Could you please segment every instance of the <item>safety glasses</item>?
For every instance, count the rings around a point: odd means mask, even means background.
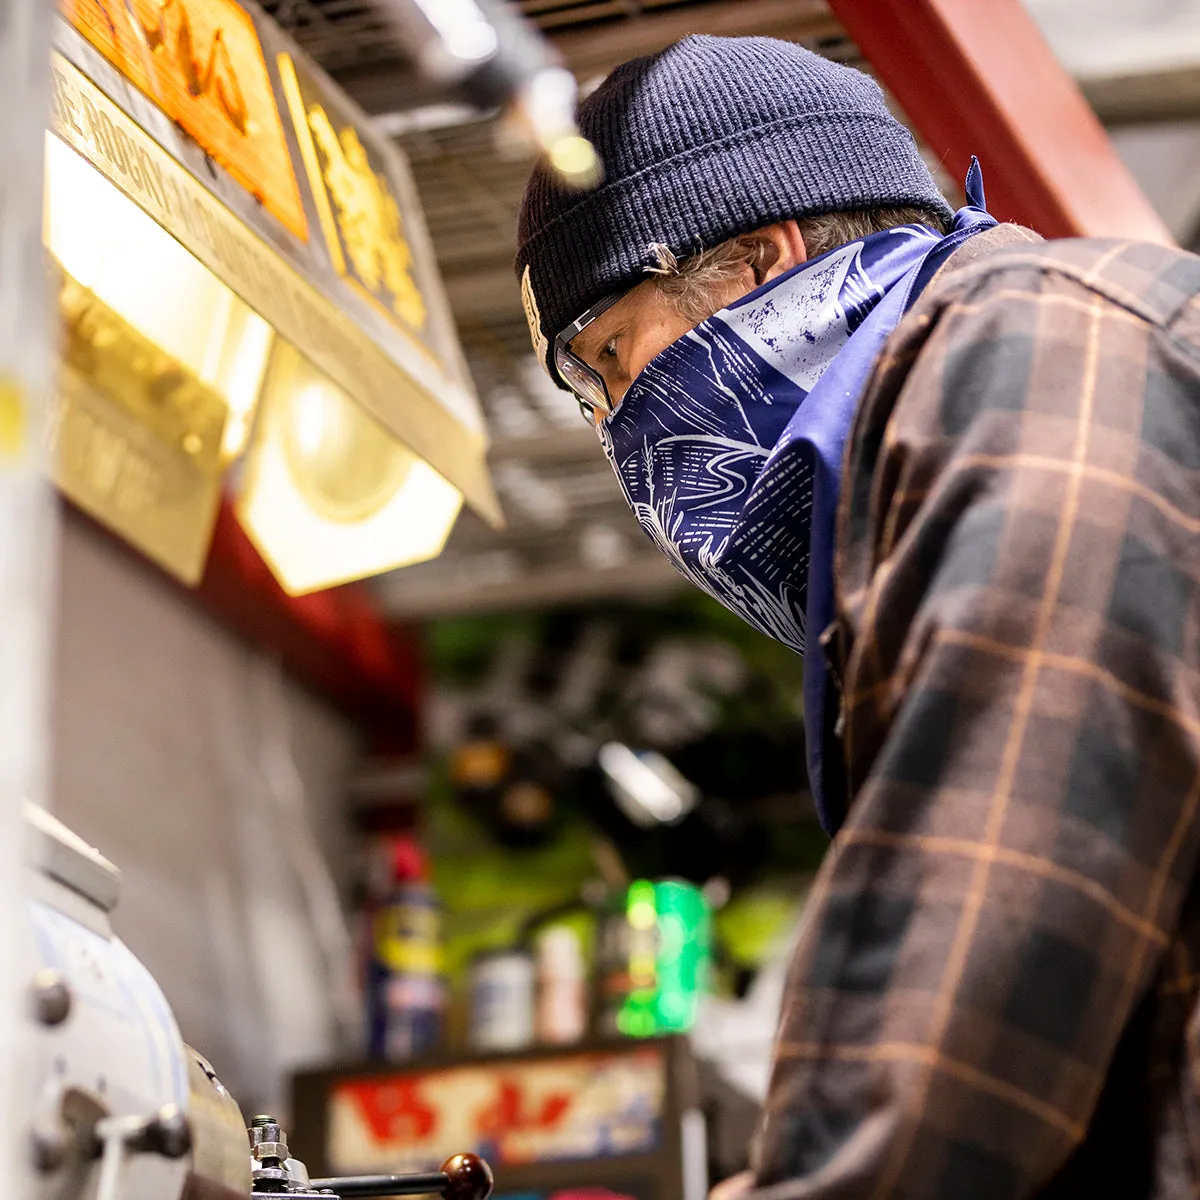
[[[587,327],[622,298],[627,292],[617,292],[606,297],[591,307],[579,318],[560,332],[554,341],[554,363],[560,377],[577,398],[582,415],[590,422],[595,422],[597,412],[603,417],[612,412],[614,407],[605,382],[601,375],[571,351],[571,342]]]

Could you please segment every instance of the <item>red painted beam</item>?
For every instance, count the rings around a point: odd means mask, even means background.
[[[361,585],[351,584],[301,597],[287,596],[238,523],[229,500],[222,503],[204,576],[193,594],[200,604],[236,634],[278,657],[287,672],[325,698],[359,725],[368,736],[370,751],[387,754],[408,754],[416,747],[421,684],[420,658],[415,637],[385,620],[371,594]]]
[[[963,179],[973,153],[983,165],[989,208],[998,218],[1025,224],[1047,237],[1112,236],[1171,243],[1171,235],[1116,154],[1103,127],[1019,0],[829,0],[829,5],[908,116],[912,124],[955,179]]]

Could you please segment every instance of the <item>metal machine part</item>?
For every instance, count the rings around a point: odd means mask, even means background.
[[[33,1034],[33,1110],[26,1134],[37,1200],[236,1200],[341,1200],[342,1196],[442,1194],[448,1200],[486,1200],[491,1190],[491,1171],[474,1155],[456,1155],[436,1173],[377,1177],[375,1190],[364,1190],[361,1179],[310,1182],[304,1163],[292,1156],[283,1130],[272,1116],[256,1117],[248,1131],[240,1108],[206,1060],[183,1042],[167,1002],[151,975],[113,934],[108,917],[119,896],[120,874],[111,863],[40,808],[26,806],[26,867],[23,884],[27,933],[32,944],[28,960],[38,964],[28,986],[28,1015]]]
[[[274,1115],[256,1115],[246,1131],[249,1137],[250,1200],[359,1200],[363,1198],[438,1194],[446,1200],[489,1200],[493,1185],[492,1173],[486,1162],[474,1154],[467,1153],[451,1156],[438,1171],[397,1175],[355,1176],[310,1180],[305,1163],[292,1156],[284,1129]]]
[[[544,155],[566,185],[585,189],[599,184],[603,166],[593,146],[580,134],[574,115],[579,92],[574,76],[563,66],[550,46],[517,12],[499,0],[375,0],[381,11],[387,15],[422,72],[465,102],[479,110],[507,109],[509,131]]]
[[[492,1171],[480,1157],[469,1153],[454,1155],[444,1163],[439,1171],[396,1175],[352,1176],[310,1180],[303,1163],[291,1157],[284,1130],[272,1115],[255,1116],[249,1130],[253,1184],[250,1200],[274,1200],[284,1194],[291,1200],[353,1200],[363,1198],[437,1194],[448,1200],[488,1200],[493,1186]]]
[[[413,1195],[436,1193],[448,1200],[488,1200],[493,1184],[492,1172],[485,1161],[474,1154],[465,1153],[453,1156],[444,1163],[439,1171],[425,1174],[360,1176],[313,1180],[313,1187],[323,1194],[330,1190],[343,1200],[355,1198]]]
[[[221,1083],[210,1064],[198,1053],[185,1046],[188,1055],[189,1113],[193,1135],[192,1158],[182,1200],[244,1200],[251,1187],[251,1172],[246,1153],[246,1134],[244,1118],[237,1102]]]
[[[28,1134],[37,1195],[56,1200],[95,1188],[97,1200],[158,1200],[182,1195],[194,1165],[188,1054],[166,1000],[151,975],[112,933],[109,915],[119,896],[120,874],[110,862],[42,810],[27,805],[23,899],[30,960],[36,966],[27,991],[32,1028],[30,1063],[33,1074],[33,1112]]]

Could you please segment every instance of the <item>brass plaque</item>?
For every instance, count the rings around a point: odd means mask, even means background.
[[[221,397],[68,276],[60,274],[59,300],[63,321],[62,366],[50,428],[50,464],[55,483],[77,505],[183,581],[193,585],[201,579],[221,496],[221,443],[227,411]]]

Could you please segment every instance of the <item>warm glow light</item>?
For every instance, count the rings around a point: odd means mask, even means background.
[[[289,345],[279,342],[275,350],[264,391],[262,413],[237,504],[239,519],[287,592],[300,594],[435,557],[440,552],[462,505],[461,493],[390,434]]]
[[[602,181],[603,171],[600,158],[590,142],[578,135],[569,135],[558,139],[547,153],[550,163],[569,185],[582,189],[596,186]]]
[[[206,267],[74,151],[52,135],[47,135],[46,186],[44,233],[46,244],[65,271],[144,335],[192,371],[226,400],[229,410],[222,442],[222,457],[229,462],[244,449],[268,361],[274,331]]]
[[[228,463],[246,448],[260,403],[262,407],[238,500],[239,518],[286,591],[300,594],[434,557],[440,552],[462,506],[461,493],[374,420],[367,412],[284,341],[226,285],[72,149],[48,135],[44,235],[48,248],[71,278],[226,401],[227,413],[221,438],[222,462]],[[200,443],[198,434],[184,433],[184,450],[191,440]]]
[[[383,432],[373,418],[328,380],[318,377],[298,387],[286,398],[280,426],[292,479],[314,510],[333,521],[354,522],[377,513],[401,487],[417,458],[399,441]]]

